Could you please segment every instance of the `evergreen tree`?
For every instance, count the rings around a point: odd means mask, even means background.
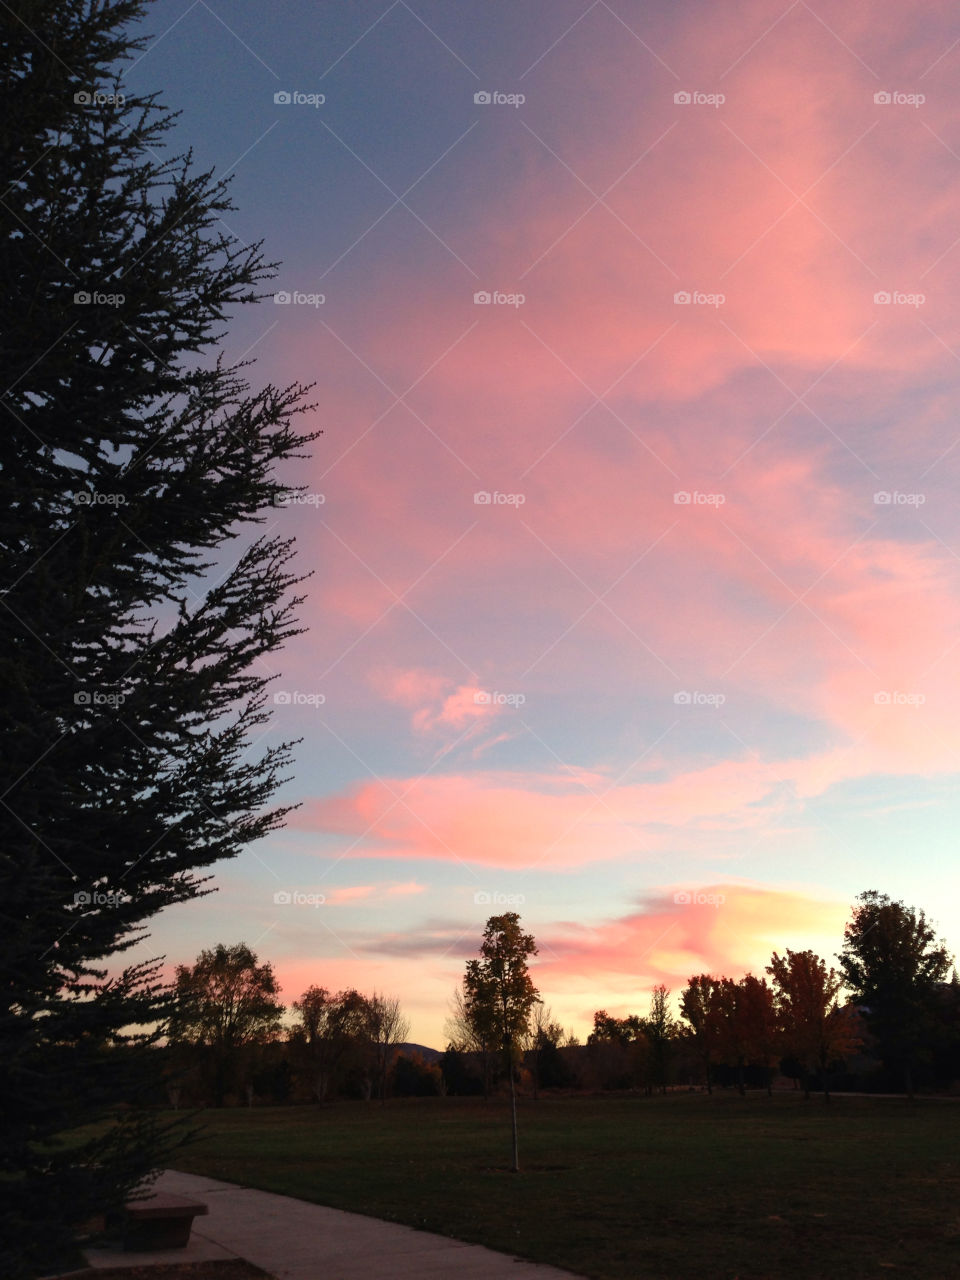
[[[121,964],[155,912],[208,891],[199,872],[280,826],[285,809],[268,807],[289,759],[289,743],[247,755],[267,719],[265,664],[253,665],[297,632],[292,543],[254,528],[287,491],[274,469],[315,437],[295,430],[305,388],[249,390],[242,369],[210,356],[232,307],[254,301],[273,266],[224,231],[220,216],[232,207],[224,183],[194,168],[189,154],[164,158],[163,144],[174,118],[154,96],[123,95],[121,64],[144,46],[125,29],[145,12],[141,0],[9,0],[0,50],[0,276],[4,280],[0,454],[0,745],[0,961],[6,994],[0,1009],[0,1240],[0,1273],[8,1280],[35,1272],[91,1213],[115,1206],[157,1162],[159,1134],[150,1119],[132,1118],[68,1149],[58,1141],[62,1131],[99,1120],[148,1081],[149,1047],[169,1006],[156,963]]]

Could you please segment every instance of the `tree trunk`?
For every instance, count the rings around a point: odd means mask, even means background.
[[[513,1171],[519,1172],[518,1135],[515,1083],[513,1065],[512,1060],[509,1065],[511,1089],[512,1129],[513,1153]]]

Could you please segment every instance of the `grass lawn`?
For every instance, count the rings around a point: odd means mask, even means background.
[[[902,1099],[836,1098],[828,1105],[792,1094],[739,1096],[725,1093],[659,1097],[553,1098],[520,1102],[521,1174],[509,1172],[509,1115],[506,1103],[456,1098],[393,1100],[383,1109],[377,1103],[205,1112],[205,1135],[175,1158],[174,1167],[411,1225],[569,1269],[598,1280],[681,1280],[690,1276],[745,1280],[807,1278],[846,1280],[897,1274],[935,1280],[960,1276],[960,1103],[921,1099],[912,1111]]]

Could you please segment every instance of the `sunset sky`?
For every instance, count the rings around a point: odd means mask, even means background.
[[[141,952],[189,962],[203,946],[243,940],[275,964],[287,1003],[311,983],[399,995],[417,1040],[441,1048],[449,998],[490,914],[516,908],[539,943],[535,981],[560,1022],[585,1036],[595,1009],[645,1013],[654,982],[678,989],[693,972],[761,972],[773,949],[812,947],[833,961],[854,896],[870,887],[925,908],[951,947],[960,944],[955,847],[960,765],[960,17],[955,4],[554,0],[353,0],[349,3],[158,0],[143,27],[154,38],[124,80],[182,110],[172,141],[234,180],[229,230],[281,263],[272,298],[238,313],[223,344],[228,359],[252,358],[251,383],[315,382],[314,457],[289,473],[304,501],[272,512],[265,528],[296,536],[307,593],[304,633],[272,660],[276,716],[256,748],[302,736],[282,799],[301,804],[285,830],[215,869],[219,894],[165,912]]]

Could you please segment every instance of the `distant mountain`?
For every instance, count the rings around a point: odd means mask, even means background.
[[[433,1063],[439,1060],[442,1056],[442,1052],[420,1044],[407,1042],[397,1045],[397,1052],[408,1056],[414,1052],[418,1053],[427,1064]]]

